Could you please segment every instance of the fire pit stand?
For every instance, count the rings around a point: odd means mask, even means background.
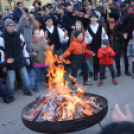
[[[22,109],[21,116],[22,121],[26,127],[36,132],[43,133],[54,133],[52,134],[67,133],[74,132],[91,127],[98,123],[102,129],[101,123],[100,123],[106,115],[108,110],[108,103],[107,99],[101,96],[100,96],[93,94],[85,93],[84,96],[90,96],[98,98],[96,101],[96,103],[100,104],[102,108],[99,112],[89,116],[87,116],[83,118],[71,120],[63,121],[54,121],[56,122],[47,121],[39,122],[26,120],[24,117],[29,110],[38,102],[36,101],[32,102]]]

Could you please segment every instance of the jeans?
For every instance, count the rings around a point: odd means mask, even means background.
[[[109,68],[112,78],[113,80],[115,77],[113,64],[111,64],[109,65],[100,65],[100,80],[102,80],[105,73],[106,66]]]
[[[92,66],[91,65],[89,61],[89,59],[86,60],[86,61],[88,68],[88,72],[93,72]],[[82,69],[80,68],[81,73],[82,71]]]
[[[86,63],[81,67],[81,68],[83,72],[83,81],[86,82],[88,81],[88,67]],[[77,76],[77,72],[78,68],[73,67],[73,64],[72,66],[72,70],[71,77],[72,75],[75,79]],[[77,83],[72,81],[71,80],[72,84],[73,84]]]
[[[115,59],[116,67],[119,67],[120,65],[120,51],[115,51]],[[124,60],[125,66],[128,66],[128,62],[127,53],[126,51],[123,51]]]
[[[7,95],[9,96],[13,96],[14,94],[14,89],[15,75],[15,70],[7,70]],[[20,76],[23,82],[23,91],[24,93],[30,90],[30,83],[27,71],[26,66],[23,67],[19,69],[18,70],[20,74]]]
[[[40,78],[42,74],[42,69],[44,73],[44,74],[46,77],[46,83],[48,83],[49,77],[47,77],[48,72],[49,74],[48,69],[48,65],[47,67],[39,68],[34,68],[36,74],[34,87],[38,87],[39,86]]]
[[[1,82],[0,80],[0,94],[4,100],[5,99],[7,98],[7,95],[4,87]]]

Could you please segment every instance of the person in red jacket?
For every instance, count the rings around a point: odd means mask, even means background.
[[[75,79],[77,75],[77,71],[80,67],[82,69],[83,73],[83,84],[86,85],[92,85],[92,83],[88,82],[88,69],[87,64],[85,60],[85,54],[87,54],[91,56],[95,56],[95,53],[93,51],[89,51],[87,48],[87,44],[86,43],[83,39],[83,33],[81,31],[77,30],[74,33],[74,38],[72,42],[70,44],[69,48],[65,51],[63,55],[60,56],[60,58],[65,58],[69,56],[70,56],[70,57],[72,72],[71,77],[72,75]],[[71,89],[77,89],[75,85],[75,83],[76,82],[72,81],[72,85]]]
[[[111,47],[109,46],[108,41],[107,39],[103,39],[101,44],[102,44],[100,49],[98,50],[97,55],[99,59],[100,69],[100,80],[98,84],[98,86],[101,86],[103,82],[102,83],[103,75],[104,75],[106,66],[108,67],[111,73],[112,77],[112,81],[115,85],[118,84],[115,78],[113,63],[113,58],[115,55],[115,53]]]

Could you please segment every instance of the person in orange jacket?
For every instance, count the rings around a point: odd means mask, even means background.
[[[101,44],[101,48],[98,50],[97,55],[99,59],[100,69],[100,81],[98,82],[98,86],[101,86],[103,82],[102,83],[103,75],[104,75],[106,66],[108,67],[111,73],[112,79],[112,81],[115,85],[118,84],[115,78],[113,63],[113,58],[115,55],[115,53],[113,49],[109,46],[108,41],[107,39],[103,39]]]
[[[65,58],[69,56],[70,56],[70,57],[72,72],[71,77],[72,75],[75,79],[77,75],[77,70],[80,68],[82,68],[83,72],[83,84],[86,85],[92,85],[92,83],[88,82],[88,69],[87,64],[85,60],[85,54],[87,54],[91,56],[95,56],[95,55],[93,51],[89,51],[87,48],[87,44],[86,43],[83,39],[83,33],[81,31],[77,30],[74,33],[74,38],[72,42],[70,44],[69,48],[65,51],[63,55],[60,56],[60,58]],[[77,89],[75,85],[75,83],[76,82],[72,81],[72,85],[71,89]]]

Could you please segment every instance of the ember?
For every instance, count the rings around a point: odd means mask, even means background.
[[[84,95],[84,89],[81,85],[77,84],[77,92],[73,93],[72,94],[72,90],[70,90],[68,84],[70,83],[66,81],[65,81],[64,77],[65,75],[64,65],[63,67],[62,62],[56,55],[54,57],[51,50],[49,50],[45,53],[47,57],[45,61],[45,62],[49,64],[49,75],[48,73],[49,79],[48,86],[50,90],[48,94],[38,97],[37,102],[34,106],[33,108],[29,109],[27,113],[22,117],[26,119],[26,120],[39,122],[48,121],[54,122],[57,121],[64,121],[77,119],[92,115],[98,113],[102,108],[99,103],[98,104],[96,100],[99,98],[87,95]],[[76,79],[71,76],[69,77],[74,81],[76,81]],[[64,60],[65,63],[71,63],[68,61]],[[58,64],[58,66],[55,65],[56,61]]]

